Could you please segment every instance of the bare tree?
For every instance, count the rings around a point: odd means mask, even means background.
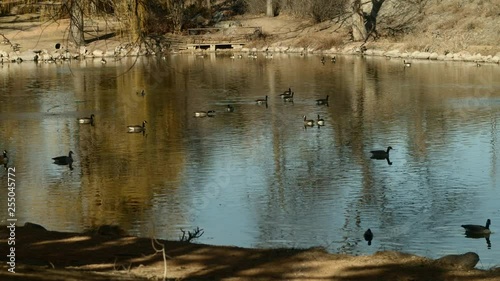
[[[366,41],[372,34],[375,38],[379,36],[376,29],[377,18],[380,10],[385,0],[371,0],[371,9],[369,13],[365,12],[363,8],[364,3],[361,2],[361,0],[353,0],[351,4],[352,14],[352,29],[353,39],[356,41]]]
[[[362,6],[361,0],[353,0],[351,4],[352,14],[352,34],[354,41],[361,41],[366,39],[367,38],[367,34],[366,30],[364,26],[364,14]]]
[[[81,0],[70,0],[65,3],[67,11],[70,16],[70,32],[69,36],[71,41],[76,44],[77,47],[81,46],[85,44],[84,31],[84,15]]]

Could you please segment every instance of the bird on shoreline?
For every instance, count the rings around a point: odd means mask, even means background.
[[[484,234],[482,235],[490,234],[491,232],[491,230],[489,228],[491,221],[490,219],[487,219],[486,224],[485,226],[468,224],[469,225],[461,225],[465,230],[467,235],[468,234],[477,234],[475,235]]]

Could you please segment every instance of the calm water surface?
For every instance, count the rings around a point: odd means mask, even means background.
[[[330,251],[361,255],[383,250],[398,250],[435,258],[446,254],[476,251],[481,257],[480,267],[486,268],[500,264],[496,229],[500,224],[500,162],[499,158],[500,68],[495,64],[478,68],[472,63],[414,61],[411,68],[404,68],[401,61],[381,58],[339,57],[336,63],[321,64],[319,58],[282,55],[271,59],[231,59],[227,56],[174,55],[164,60],[149,59],[110,61],[105,65],[91,61],[62,64],[5,64],[0,66],[0,131],[0,149],[7,149],[17,177],[17,215],[20,224],[31,221],[57,231],[80,231],[103,224],[117,224],[132,234],[177,240],[183,229],[203,228],[206,232],[197,242],[248,247],[299,247],[324,246]],[[489,247],[485,239],[466,238],[460,224],[484,224],[488,217],[493,221]],[[75,153],[74,170],[52,164],[51,157],[67,154],[70,149]],[[385,149],[391,145],[390,162],[370,159],[370,149]],[[318,113],[325,119],[325,127],[303,128],[303,115],[315,120]],[[139,124],[147,119],[147,134],[128,134],[126,125]],[[285,103],[278,96],[290,86],[295,93],[294,103]],[[96,126],[77,124],[76,117],[96,115]],[[194,111],[216,110],[214,118],[193,118]],[[370,227],[375,237],[371,247],[363,239],[363,233]],[[0,172],[5,187],[0,189],[0,198],[7,198],[6,173]],[[329,106],[317,106],[315,100],[329,95]],[[255,104],[255,100],[269,95],[268,106]],[[4,224],[7,210],[1,207],[0,215]],[[225,112],[227,104],[234,105],[235,112]],[[146,97],[135,94],[145,88]]]

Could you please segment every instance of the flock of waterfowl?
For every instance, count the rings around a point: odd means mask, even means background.
[[[304,126],[307,127],[312,127],[316,125],[319,127],[325,125],[325,120],[318,114],[316,120],[308,119],[305,115],[303,116]],[[294,99],[294,92],[289,88],[281,94],[279,96],[284,102],[288,102],[293,103]],[[208,111],[194,111],[194,117],[214,117],[216,113],[213,109]],[[264,105],[267,107],[269,99],[268,94],[263,98],[255,99],[255,103],[258,105]],[[328,106],[328,101],[329,97],[328,95],[323,99],[317,99],[316,102],[317,105],[324,105]],[[234,106],[228,104],[226,108],[226,112],[234,112]]]
[[[68,156],[65,155],[52,158],[53,164],[60,165],[67,165],[72,171],[73,167],[72,168],[73,160],[72,155],[75,152],[69,151]],[[147,120],[143,120],[142,125],[127,125],[127,132],[132,133],[144,133],[146,129]],[[91,114],[89,117],[85,117],[77,118],[78,123],[83,124],[89,124],[93,126],[95,122],[95,115]],[[8,159],[6,150],[5,149],[3,155],[0,159],[0,163],[4,163],[5,168],[7,168]],[[145,93],[143,89],[138,95],[144,96]]]
[[[491,224],[491,220],[487,219],[486,226],[469,224],[461,225],[465,230],[466,237],[471,237],[478,238],[483,237],[487,239],[489,245],[489,236],[492,231],[488,228]],[[387,160],[388,164],[392,165],[389,156],[389,152],[394,149],[390,146],[385,150],[374,150],[370,151],[371,155],[370,159]],[[68,165],[71,170],[73,161],[72,156],[73,152],[70,150],[68,156],[60,156],[52,158],[57,165]],[[304,127],[312,127],[316,125],[319,127],[325,125],[325,122],[318,113],[316,120],[308,119],[304,114],[303,119]],[[142,125],[131,125],[127,126],[127,132],[132,133],[145,133],[147,121],[143,120]],[[294,97],[294,93],[290,88],[279,95],[285,102],[293,102]],[[216,112],[213,109],[208,111],[198,111],[194,112],[194,117],[214,117]],[[88,117],[77,118],[80,124],[89,124],[94,125],[95,119],[94,113]],[[370,228],[363,233],[364,240],[368,242],[368,245],[371,245],[374,235]],[[8,159],[6,150],[4,150],[2,155],[0,155],[0,162],[7,170]],[[324,105],[328,106],[329,98],[328,95],[323,99],[316,99],[316,105]],[[269,99],[267,95],[262,99],[256,99],[255,102],[259,105],[267,105]],[[228,104],[226,108],[226,112],[234,112],[234,106]],[[411,63],[405,60],[403,60],[404,67],[411,67]],[[146,92],[143,89],[141,92],[137,92],[137,95],[144,97]],[[336,62],[336,58],[332,57],[330,62],[334,63]],[[323,65],[326,61],[324,57],[320,58]]]

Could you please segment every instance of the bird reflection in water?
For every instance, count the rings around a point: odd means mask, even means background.
[[[378,150],[370,151],[372,154],[370,158],[372,159],[381,160],[386,160],[389,166],[390,165],[394,164],[390,161],[389,155],[389,151],[394,148],[388,146],[387,151],[382,150]]]
[[[466,238],[477,239],[485,238],[484,239],[486,240],[487,248],[490,249],[491,249],[491,247],[490,234],[481,234],[466,232],[465,235]]]

